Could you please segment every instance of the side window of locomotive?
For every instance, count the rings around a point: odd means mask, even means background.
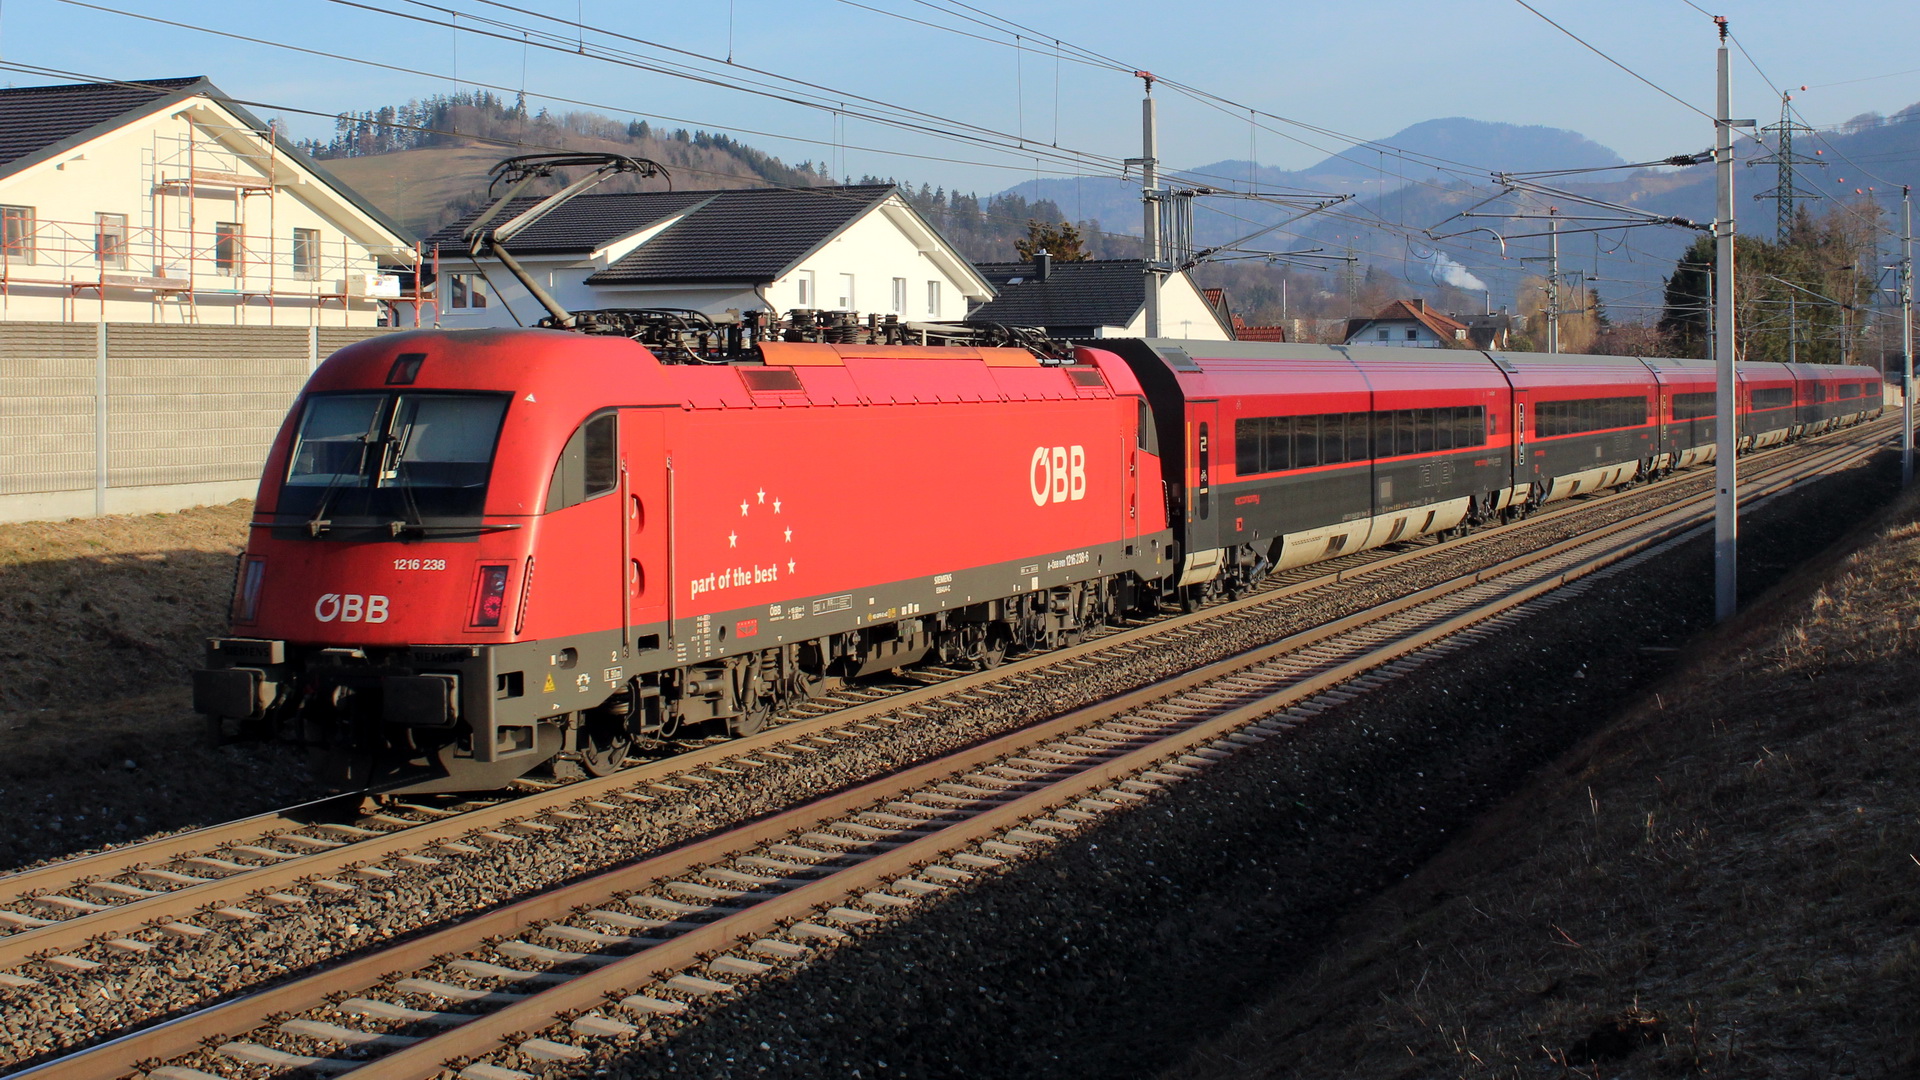
[[[1138,415],[1137,446],[1143,451],[1154,456],[1159,456],[1157,434],[1153,416],[1145,399],[1137,399]]]
[[[618,486],[618,462],[617,413],[605,412],[588,419],[570,437],[554,468],[545,505],[546,512],[556,511],[605,494]]]

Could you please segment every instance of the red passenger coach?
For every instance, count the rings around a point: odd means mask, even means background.
[[[829,683],[934,658],[994,662],[1009,649],[1052,646],[1143,602],[1170,568],[1170,541],[1148,414],[1133,374],[1113,356],[1090,350],[1045,365],[1026,349],[761,343],[756,363],[666,364],[627,338],[527,330],[403,333],[360,343],[329,358],[297,401],[269,459],[236,592],[233,637],[214,642],[210,667],[196,674],[196,704],[212,715],[259,724],[295,720],[306,738],[346,749],[353,779],[389,780],[428,769],[410,789],[494,787],[565,751],[595,772],[616,765],[634,739],[715,720],[737,735],[756,730],[774,710]]]

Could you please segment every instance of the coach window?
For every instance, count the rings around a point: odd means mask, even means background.
[[[553,471],[545,506],[547,513],[565,508],[611,492],[618,485],[618,457],[617,414],[609,410],[591,417],[576,430],[567,442]]]
[[[1319,465],[1319,418],[1312,416],[1294,417],[1293,428],[1291,468],[1310,468]]]
[[[1320,463],[1325,464],[1339,464],[1345,460],[1345,414],[1330,414],[1320,418],[1321,444]]]
[[[1363,461],[1369,458],[1369,440],[1370,414],[1361,412],[1347,414],[1347,461]]]
[[[1264,451],[1263,462],[1266,471],[1283,471],[1293,467],[1291,444],[1293,428],[1293,417],[1272,417],[1265,420]]]

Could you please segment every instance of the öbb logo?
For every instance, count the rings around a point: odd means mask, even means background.
[[[360,622],[373,623],[384,623],[388,617],[388,597],[381,595],[335,594],[329,593],[321,596],[315,604],[314,613],[317,620],[323,623],[338,621],[344,623]]]
[[[1082,446],[1076,445],[1068,447],[1037,447],[1030,460],[1030,493],[1037,506],[1085,499],[1086,489],[1085,453]]]

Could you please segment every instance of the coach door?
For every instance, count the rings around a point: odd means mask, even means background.
[[[1220,540],[1220,510],[1214,490],[1219,441],[1217,400],[1189,402],[1187,432],[1188,446],[1186,520],[1188,565],[1180,583],[1189,584],[1211,579],[1218,572]]]

